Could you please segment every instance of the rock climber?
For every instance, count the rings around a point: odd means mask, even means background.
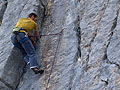
[[[43,74],[44,72],[44,70],[40,69],[39,68],[37,61],[36,55],[35,53],[36,40],[37,40],[39,39],[39,33],[37,29],[37,24],[36,22],[38,21],[38,17],[37,14],[33,13],[30,13],[28,16],[28,18],[23,18],[19,19],[19,20],[16,25],[13,29],[13,34],[12,32],[11,40],[14,46],[18,48],[20,50],[24,57],[24,59],[26,62],[26,63],[31,67],[29,68],[33,70],[35,74],[39,74],[37,73]],[[35,34],[34,32],[34,36],[36,36],[36,39],[33,37],[30,38],[29,36],[30,36],[33,34],[29,31],[34,30]]]

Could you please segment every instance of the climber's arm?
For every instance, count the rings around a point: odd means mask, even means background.
[[[36,49],[36,42],[35,37],[33,37],[31,32],[30,31],[28,35],[29,39],[33,42],[32,43]]]
[[[39,40],[40,35],[39,37],[39,31],[36,29],[35,31],[36,41]]]

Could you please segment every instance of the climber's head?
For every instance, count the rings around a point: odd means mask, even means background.
[[[33,13],[31,13],[27,16],[36,22],[38,21],[38,17],[37,14]]]

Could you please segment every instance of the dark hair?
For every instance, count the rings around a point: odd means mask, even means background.
[[[33,13],[31,13],[27,16],[31,18],[33,15],[35,18],[38,17],[37,14]]]

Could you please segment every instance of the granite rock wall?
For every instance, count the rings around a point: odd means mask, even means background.
[[[2,17],[2,23],[0,29],[0,86],[0,90],[120,90],[120,51],[119,49],[120,45],[119,41],[120,35],[119,36],[120,29],[119,31],[120,15],[120,0],[59,0],[18,0],[7,0],[7,8],[3,10],[4,14],[0,14]],[[36,12],[39,16],[38,29],[41,35],[40,41],[37,42],[37,47],[36,52],[39,64],[46,72],[42,75],[36,75],[30,70],[28,66],[26,66],[24,61],[21,55],[17,49],[13,47],[10,41],[10,36],[13,27],[16,23],[18,19],[22,17],[26,17],[31,12]]]

